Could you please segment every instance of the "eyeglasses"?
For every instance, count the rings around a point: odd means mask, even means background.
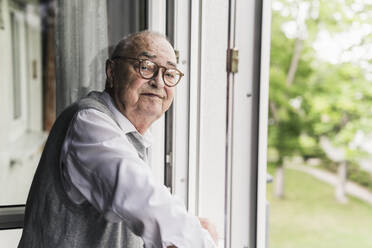
[[[134,66],[137,71],[141,76],[144,79],[152,79],[158,75],[160,68],[164,68],[164,70],[162,76],[164,83],[169,87],[175,87],[184,75],[182,72],[175,68],[169,68],[162,66],[158,65],[158,64],[147,59],[143,59],[133,58],[120,56],[116,56],[110,59],[114,60],[115,59],[134,60],[138,62],[137,66]]]

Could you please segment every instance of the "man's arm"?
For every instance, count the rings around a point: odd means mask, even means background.
[[[125,221],[129,228],[142,237],[147,247],[160,247],[172,245],[179,247],[215,247],[207,231],[202,228],[200,223],[196,217],[188,214],[182,202],[170,194],[166,187],[155,182],[150,169],[139,157],[123,133],[114,121],[99,111],[90,109],[79,112],[70,132],[71,138],[68,146],[65,160],[67,173],[71,182],[80,192],[84,197],[88,201],[110,221]]]

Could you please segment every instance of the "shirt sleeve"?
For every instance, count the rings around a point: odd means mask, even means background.
[[[145,247],[165,247],[171,245],[179,247],[216,247],[209,233],[201,227],[199,220],[194,216],[188,213],[183,203],[179,198],[172,196],[166,187],[155,182],[149,166],[140,159],[136,151],[129,142],[124,133],[116,123],[105,114],[93,109],[79,111],[70,127],[64,146],[63,160],[65,164],[64,171],[70,182],[81,194],[90,203],[110,221],[115,222],[124,221],[133,232],[142,237]]]

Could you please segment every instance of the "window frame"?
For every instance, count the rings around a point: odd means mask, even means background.
[[[13,119],[13,97],[10,98],[12,110],[9,112],[10,124],[12,128],[11,130],[14,140],[21,136],[26,130],[33,129],[28,119],[29,111],[27,104],[29,98],[28,85],[26,84],[29,71],[27,67],[28,60],[27,45],[27,35],[28,29],[26,21],[30,21],[26,18],[33,18],[26,15],[28,14],[26,6],[17,2],[19,1],[12,2],[8,2],[9,17],[11,12],[14,13],[15,18],[21,19],[23,25],[22,30],[17,30],[24,33],[19,42],[22,47],[20,54],[22,66],[22,73],[24,78],[21,78],[22,93],[21,102],[21,115],[19,118]],[[23,228],[24,222],[25,204],[15,204],[13,205],[0,205],[0,230],[20,229]],[[141,22],[145,23],[147,21],[154,26],[155,21],[159,21],[155,24],[160,28],[163,22],[164,26],[166,22],[157,20],[156,19],[162,8],[158,8],[157,4],[153,3],[153,8],[150,10],[154,19],[155,20],[149,20],[148,16],[141,16]],[[61,95],[57,95],[57,101],[61,102]],[[13,88],[12,86],[9,94],[13,96]],[[11,32],[11,40],[13,40],[13,35]],[[38,70],[40,72],[41,63]],[[145,4],[144,8],[146,9],[147,5]],[[146,0],[149,2],[152,0]],[[149,13],[145,14],[149,16]],[[12,75],[15,72],[11,72]],[[67,106],[70,103],[66,103]]]
[[[172,171],[172,186],[174,193],[182,198],[191,213],[198,215],[200,207],[200,182],[202,178],[200,174],[201,118],[202,93],[203,87],[200,82],[202,81],[203,53],[203,42],[205,38],[202,32],[204,22],[203,11],[207,11],[207,5],[200,0],[183,1],[179,0],[174,0],[173,6],[174,28],[172,36],[175,48],[179,53],[179,67],[185,74],[183,81],[177,88],[175,101],[172,106],[174,111],[171,116],[173,123],[171,136],[172,141],[171,145],[174,152],[171,157],[172,166],[177,165]],[[254,227],[254,235],[250,237],[250,245],[254,243],[255,247],[264,248],[266,244],[266,153],[267,138],[268,70],[270,48],[270,0],[259,1],[255,0],[257,7],[254,12],[261,11],[256,17],[260,23],[260,32],[256,33],[260,48],[259,81],[257,82],[259,89],[255,107],[258,112],[258,123],[256,129],[259,137],[251,143],[257,145],[257,163],[249,166],[255,166],[257,174],[255,174],[256,188],[242,199],[251,199],[250,205],[254,207],[255,215],[251,217],[249,225]],[[166,156],[165,145],[165,120],[163,116],[151,129],[155,141],[152,155],[153,171],[156,179],[160,182],[164,182]],[[147,25],[149,29],[165,34],[166,30],[166,1],[160,2],[153,0],[148,0],[147,11]],[[0,230],[22,228],[25,206],[21,205],[13,205],[9,206],[0,206]],[[240,0],[229,0],[233,2]]]
[[[201,0],[192,0],[188,3],[174,0],[174,41],[175,49],[179,51],[179,61],[185,60],[185,77],[182,83],[187,85],[186,89],[178,88],[174,104],[173,121],[174,133],[178,134],[174,136],[172,159],[173,166],[172,171],[173,189],[175,194],[184,198],[190,212],[198,215],[200,204],[199,200],[201,175],[200,174],[201,118],[202,87],[199,83],[202,79],[201,66],[203,62],[202,43],[205,38],[202,33],[203,25],[203,12],[207,9]],[[256,0],[252,3],[240,2],[240,0],[230,0],[232,5],[237,4],[241,8],[253,7],[253,15],[248,15],[253,26],[258,25],[254,30],[254,36],[251,41],[254,45],[248,45],[259,49],[254,54],[253,60],[258,63],[254,69],[256,80],[252,82],[255,88],[255,93],[252,108],[255,113],[256,119],[251,121],[252,128],[257,132],[257,136],[251,138],[252,147],[257,147],[251,151],[253,159],[247,163],[253,168],[251,177],[254,177],[250,184],[250,192],[246,195],[239,195],[241,201],[249,201],[250,215],[248,220],[242,219],[237,222],[249,222],[246,232],[249,247],[257,247],[262,248],[266,247],[266,170],[268,99],[268,84],[270,49],[270,38],[271,4],[270,0],[260,1]],[[179,181],[187,177],[187,197],[183,195],[184,190]],[[183,158],[182,153],[186,149],[181,149],[186,143],[188,148],[188,159]],[[179,131],[187,130],[188,136],[179,135]],[[183,104],[188,104],[188,111],[179,106]],[[233,7],[230,14],[235,18],[236,12]],[[233,227],[237,228],[241,224],[234,222]],[[184,39],[190,40],[186,44],[182,43]],[[249,57],[248,66],[253,63]],[[239,172],[235,167],[233,173]],[[247,28],[244,26],[239,29]]]
[[[25,205],[2,205],[4,206],[0,206],[0,230],[18,229],[23,228],[23,222],[25,210]]]
[[[27,54],[26,50],[27,42],[26,31],[27,33],[26,17],[26,13],[22,6],[15,3],[9,5],[9,11],[10,29],[13,29],[13,25],[12,21],[15,21],[18,27],[16,31],[19,34],[14,34],[14,30],[11,30],[11,43],[13,44],[17,43],[19,50],[15,56],[14,51],[14,47],[12,44],[12,77],[11,98],[12,105],[11,116],[11,126],[12,140],[15,140],[23,134],[27,129],[27,108],[26,104],[28,99],[26,79],[27,77],[27,68],[26,64],[27,60]],[[17,80],[19,80],[18,85],[19,83],[19,112],[20,110],[19,116],[15,117],[15,90],[14,86]],[[18,68],[13,68],[18,61]],[[15,76],[16,72],[20,74],[17,78]],[[18,36],[19,39],[16,41],[13,40]]]
[[[8,142],[13,142],[23,134],[27,129],[27,108],[26,104],[27,98],[27,87],[26,82],[27,70],[26,65],[27,57],[26,46],[27,39],[26,34],[27,30],[26,19],[26,13],[22,5],[13,2],[9,2],[8,9],[10,34],[11,44],[13,44],[15,36],[13,28],[13,21],[17,23],[18,27],[16,31],[19,39],[17,43],[19,47],[18,56],[19,67],[16,72],[14,68],[15,63],[14,58],[14,48],[12,45],[12,53],[11,51],[12,59],[12,72],[11,70],[12,78],[12,84],[10,92],[11,94],[10,100],[11,104],[10,105],[11,109],[9,118],[11,127],[10,132],[12,137]],[[25,204],[16,204],[14,205],[0,205],[0,230],[17,229],[22,228],[25,209]],[[14,91],[15,75],[18,71],[21,74],[18,79],[19,80],[20,94],[20,116],[14,118]]]
[[[152,151],[151,157],[152,171],[155,178],[157,182],[163,184],[165,179],[165,117],[163,116],[155,122],[150,128],[153,138]],[[147,0],[147,26],[149,30],[155,31],[165,35],[166,32],[166,1]]]

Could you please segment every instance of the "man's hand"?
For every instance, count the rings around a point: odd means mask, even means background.
[[[218,244],[218,236],[215,225],[207,219],[205,218],[198,217],[201,224],[203,228],[207,230],[210,234],[214,241],[217,246]],[[166,248],[178,248],[175,246],[169,246]]]
[[[199,217],[199,220],[203,228],[207,230],[210,234],[216,244],[217,246],[218,244],[218,236],[217,232],[216,227],[213,223],[208,220],[209,219]]]

